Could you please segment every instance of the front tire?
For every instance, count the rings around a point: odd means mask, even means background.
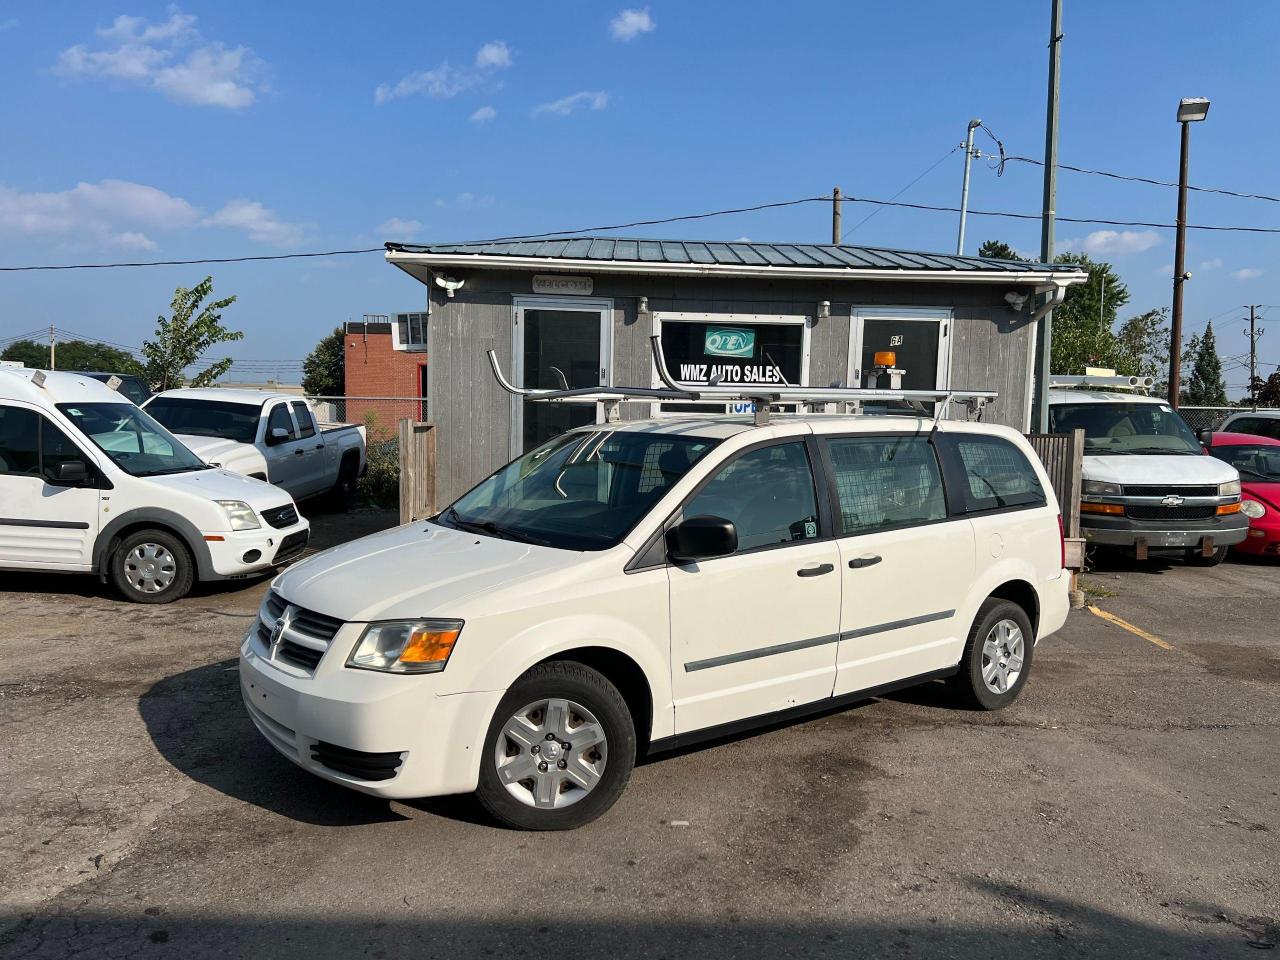
[[[1186,560],[1189,565],[1203,567],[1209,567],[1216,566],[1222,563],[1228,552],[1228,546],[1222,546],[1215,549],[1213,553],[1207,557],[1197,550],[1189,551]]]
[[[633,721],[622,694],[602,674],[582,664],[569,661],[554,661],[533,666],[512,685],[496,710],[486,737],[476,795],[480,803],[495,819],[510,827],[528,830],[573,830],[599,817],[614,804],[629,780],[636,756],[636,735]]]
[[[997,710],[1006,707],[1016,699],[1025,685],[1032,663],[1035,635],[1026,611],[1014,602],[990,596],[981,606],[969,634],[959,671],[949,682],[956,697],[964,705],[974,709]]]
[[[186,595],[190,590],[195,578],[194,562],[186,545],[177,537],[163,530],[145,529],[130,534],[123,539],[113,554],[110,565],[111,578],[116,589],[130,602],[155,604],[172,602]]]

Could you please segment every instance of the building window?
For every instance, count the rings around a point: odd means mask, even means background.
[[[428,313],[424,312],[417,313],[395,313],[395,322],[392,328],[394,349],[404,351],[423,351],[427,350],[428,328]]]

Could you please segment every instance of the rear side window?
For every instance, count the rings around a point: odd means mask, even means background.
[[[298,438],[286,403],[280,403],[273,408],[269,416],[267,431],[268,439],[276,428],[286,430],[289,440]]]
[[[39,431],[41,419],[34,411],[10,407],[0,406],[0,474],[35,475],[39,474]]]
[[[147,400],[150,394],[143,383],[134,378],[124,378],[119,386],[118,391],[136,404],[140,405]]]
[[[1280,439],[1280,418],[1252,417],[1244,417],[1230,421],[1223,429],[1229,432],[1268,437],[1274,439]]]
[[[1044,506],[1047,499],[1036,472],[1024,454],[1013,444],[1003,438],[977,435],[967,436],[954,435],[948,438],[948,444],[959,462],[957,466],[963,471],[961,490],[964,510],[972,512],[1015,507]]]
[[[831,439],[828,446],[839,504],[841,533],[846,536],[870,533],[879,530],[945,520],[947,515],[943,484],[934,450],[927,438],[912,436]]]
[[[805,446],[803,441],[777,444],[744,453],[721,470],[684,506],[683,517],[710,515],[732,520],[737,529],[740,552],[764,547],[816,538],[819,534],[814,481]]]
[[[292,403],[295,418],[297,422],[300,438],[308,438],[314,436],[315,430],[311,414],[306,403],[301,401],[297,401]]]

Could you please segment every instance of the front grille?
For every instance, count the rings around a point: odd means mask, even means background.
[[[304,550],[308,541],[309,530],[301,530],[283,537],[277,550],[272,562],[277,565],[295,557]]]
[[[357,779],[371,781],[380,781],[394,778],[403,760],[403,752],[363,752],[320,741],[311,746],[312,759],[324,767]]]
[[[272,590],[267,593],[260,610],[255,632],[255,637],[267,659],[287,664],[311,673],[315,670],[344,621],[310,610],[289,604],[282,596]],[[273,631],[281,618],[285,618],[286,626],[274,648],[272,644]]]
[[[1203,520],[1212,518],[1217,514],[1215,505],[1198,506],[1164,507],[1158,506],[1127,506],[1126,515],[1129,519],[1156,521],[1172,520]]]
[[[1167,496],[1196,497],[1218,497],[1218,489],[1216,485],[1163,486],[1145,485],[1124,485],[1124,496],[1161,497]]]
[[[272,527],[280,529],[290,527],[298,522],[298,514],[294,505],[291,503],[284,506],[261,511],[261,515]]]

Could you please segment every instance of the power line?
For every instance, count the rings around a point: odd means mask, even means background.
[[[891,197],[890,200],[895,200],[939,166],[955,152],[963,147],[963,144],[958,144],[927,168]],[[841,235],[841,241],[861,227],[880,212],[881,208],[877,208],[848,230]]]
[[[1177,188],[1179,183],[1145,177],[1119,174],[1113,172],[1080,167],[1059,163],[1056,168],[1084,174],[1093,175],[1124,181]],[[1236,191],[1222,188],[1187,185],[1188,190],[1247,199],[1255,199],[1280,203],[1280,197]],[[1043,167],[1043,160],[1018,156],[1002,156],[997,168],[1001,173],[1006,162],[1020,162]]]
[[[336,256],[385,252],[383,247],[355,249],[271,255],[260,255],[180,260],[48,265],[18,266],[0,266],[0,272],[49,271],[81,269],[99,269],[210,264],[220,264],[257,261],[269,261]]]

